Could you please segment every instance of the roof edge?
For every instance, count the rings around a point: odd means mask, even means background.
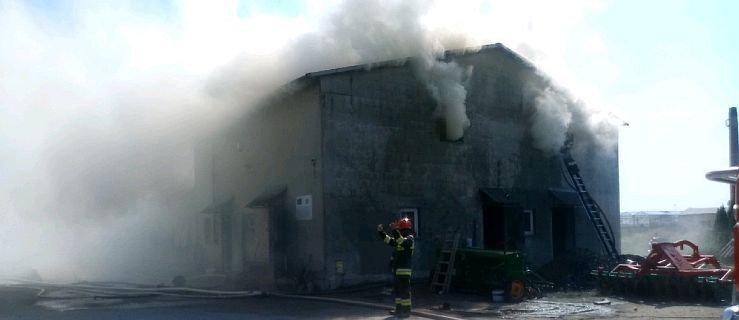
[[[415,57],[409,57],[373,62],[317,71],[307,73],[291,82],[299,81],[304,79],[317,78],[328,75],[354,71],[364,71],[387,67],[399,67],[404,65]],[[537,69],[533,63],[524,57],[507,47],[501,43],[495,43],[486,45],[444,50],[443,58],[448,58],[494,50],[500,50],[509,55],[515,60],[521,63],[525,66],[533,69]]]

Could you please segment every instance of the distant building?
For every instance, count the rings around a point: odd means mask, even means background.
[[[203,269],[243,275],[246,280],[263,286],[310,285],[327,288],[388,278],[388,250],[377,238],[375,226],[403,216],[412,217],[417,235],[414,276],[427,277],[435,262],[435,249],[448,227],[459,228],[463,245],[496,250],[524,250],[530,263],[536,267],[569,250],[580,247],[598,251],[602,248],[571,187],[565,181],[559,155],[548,155],[534,147],[530,130],[534,99],[523,92],[530,87],[542,90],[551,84],[533,66],[504,46],[496,43],[473,52],[449,52],[446,57],[464,66],[475,66],[467,87],[467,114],[472,124],[460,141],[446,141],[442,124],[433,117],[435,103],[407,60],[313,72],[299,78],[261,108],[199,146],[195,152],[197,217],[202,229],[200,256]],[[605,155],[583,145],[573,151],[590,192],[614,223],[619,220],[619,192],[617,152]],[[614,225],[616,240],[619,236],[619,225]]]
[[[717,206],[710,208],[691,208],[681,211],[646,211],[622,212],[620,216],[621,224],[621,228],[652,228],[679,225],[692,225],[696,227],[712,227],[716,216]]]

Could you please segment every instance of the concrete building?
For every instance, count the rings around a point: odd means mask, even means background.
[[[717,254],[720,247],[727,241],[724,237],[729,238],[731,225],[727,222],[725,234],[716,233],[716,221],[718,208],[714,207],[707,208],[691,208],[681,211],[644,211],[624,212],[620,214],[622,236],[621,241],[622,250],[626,253],[645,255],[650,250],[652,241],[668,241],[689,240],[699,245],[702,254]]]
[[[534,99],[524,92],[530,87],[544,89],[550,83],[528,62],[501,44],[494,44],[473,52],[448,52],[447,58],[474,69],[467,85],[467,112],[471,125],[460,141],[446,141],[442,123],[433,116],[435,103],[422,82],[418,80],[409,60],[312,72],[292,82],[263,106],[195,150],[196,194],[193,201],[199,204],[198,220],[202,225],[202,268],[238,274],[262,286],[289,285],[327,288],[389,278],[388,259],[390,252],[378,238],[374,227],[407,214],[416,224],[415,276],[427,276],[435,262],[435,249],[449,226],[461,230],[463,245],[500,250],[524,250],[533,267],[546,263],[555,255],[577,247],[598,251],[602,250],[594,231],[564,178],[560,156],[546,154],[533,146],[530,130]],[[603,155],[586,146],[572,151],[591,194],[618,225],[619,202],[617,153]],[[620,229],[614,224],[617,240]]]
[[[636,228],[647,228],[670,227],[674,227],[675,225],[688,226],[695,228],[703,228],[709,231],[713,226],[718,208],[713,207],[709,208],[689,208],[682,211],[644,211],[624,212],[620,213],[621,229]]]

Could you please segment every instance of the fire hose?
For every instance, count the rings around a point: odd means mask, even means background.
[[[38,290],[37,297],[47,299],[72,299],[81,297],[57,297],[48,295],[48,289],[58,289],[90,295],[94,298],[135,298],[149,296],[165,296],[187,298],[210,299],[229,299],[259,297],[270,297],[288,299],[297,299],[357,306],[386,310],[391,309],[387,305],[351,300],[326,297],[284,294],[254,290],[250,291],[232,291],[212,290],[178,287],[141,287],[119,286],[108,286],[84,284],[59,284],[36,281],[16,279],[7,279],[17,284],[5,284],[4,287],[23,288]],[[421,317],[440,320],[461,320],[461,319],[445,315],[438,314],[426,311],[414,310],[411,314]]]

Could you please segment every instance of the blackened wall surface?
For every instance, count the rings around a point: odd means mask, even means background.
[[[391,251],[378,240],[374,226],[395,219],[400,208],[418,209],[419,226],[415,258],[415,275],[426,275],[435,262],[434,250],[446,228],[452,226],[461,228],[464,244],[469,237],[473,246],[481,246],[485,231],[482,225],[483,204],[480,188],[502,188],[514,192],[521,208],[534,210],[535,233],[525,238],[529,262],[539,266],[552,258],[552,208],[554,203],[547,190],[551,188],[567,188],[558,155],[545,153],[535,148],[530,133],[531,118],[535,101],[531,88],[544,88],[549,83],[532,68],[504,50],[492,49],[453,57],[460,64],[474,69],[467,85],[467,112],[471,125],[460,142],[443,141],[433,111],[436,105],[428,94],[424,83],[417,78],[412,65],[345,72],[324,75],[319,78],[321,112],[324,204],[327,266],[339,260],[344,266],[344,274],[327,267],[326,278],[329,287],[388,276],[387,260]],[[582,174],[594,197],[615,220],[618,215],[618,173],[616,152],[599,153],[589,146],[582,146],[573,154],[581,164]],[[599,250],[597,239],[582,211],[575,218],[575,242],[577,246]]]
[[[504,190],[513,200],[505,205],[533,212],[533,233],[524,237],[522,246],[531,265],[541,265],[553,258],[555,231],[553,207],[560,206],[549,189],[568,190],[559,155],[535,149],[531,129],[537,94],[550,85],[547,79],[504,47],[490,47],[475,53],[456,54],[449,59],[473,70],[467,84],[467,112],[471,125],[460,142],[443,141],[439,122],[434,116],[435,103],[411,62],[369,69],[355,68],[311,74],[293,83],[299,88],[280,95],[264,107],[249,114],[195,151],[197,200],[205,207],[231,199],[230,217],[203,218],[209,233],[221,230],[207,226],[230,221],[230,263],[225,262],[224,245],[215,234],[205,237],[205,267],[241,272],[263,282],[298,281],[303,276],[323,288],[389,278],[388,259],[391,251],[378,238],[374,227],[396,219],[400,210],[417,211],[417,240],[414,271],[416,276],[426,276],[436,261],[435,251],[448,227],[460,228],[463,245],[481,247],[490,242],[491,227],[485,228],[485,212],[496,212],[481,189]],[[618,214],[619,210],[617,150],[604,152],[576,137],[573,155],[580,165],[582,177],[595,198],[613,221],[618,240]],[[595,232],[580,207],[569,202],[571,219],[559,219],[571,225],[571,235],[561,239],[573,247],[601,251]],[[247,205],[270,189],[285,187],[280,206],[253,209]],[[312,195],[310,219],[299,213],[297,199]]]

